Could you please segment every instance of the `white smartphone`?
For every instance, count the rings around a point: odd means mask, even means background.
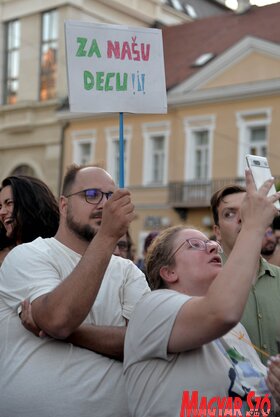
[[[266,157],[251,155],[246,155],[246,158],[247,164],[252,173],[255,184],[257,189],[261,188],[260,187],[264,182],[272,177],[271,171]],[[268,194],[269,195],[275,194],[276,190],[275,185],[273,184]],[[280,205],[279,201],[277,201],[274,203],[277,209],[280,210]]]

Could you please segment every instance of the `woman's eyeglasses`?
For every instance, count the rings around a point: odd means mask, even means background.
[[[128,251],[129,247],[129,243],[125,241],[118,241],[116,245],[117,246],[119,250],[126,251]]]
[[[201,239],[197,238],[191,238],[187,239],[173,252],[169,258],[169,262],[177,252],[182,248],[185,243],[188,243],[190,247],[191,248],[195,250],[202,251],[207,251],[209,245],[214,246],[216,246],[218,254],[219,253],[223,253],[223,249],[222,248],[218,242],[213,240],[207,240],[205,241]]]

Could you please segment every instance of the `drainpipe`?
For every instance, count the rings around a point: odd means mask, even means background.
[[[63,167],[64,158],[65,150],[64,151],[65,143],[65,132],[70,124],[68,121],[64,123],[61,130],[60,147],[60,156],[59,169],[58,188],[58,196],[60,196],[61,192],[62,183]]]

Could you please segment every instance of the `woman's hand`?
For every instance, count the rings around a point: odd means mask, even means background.
[[[268,372],[266,381],[269,389],[277,404],[280,408],[280,355],[278,355],[270,358],[270,359],[267,363],[268,368]]]
[[[268,197],[269,191],[274,182],[273,178],[264,182],[264,184],[257,190],[250,170],[245,170],[246,186],[246,193],[241,208],[242,228],[246,228],[250,229],[259,230],[260,234],[263,235],[266,229],[272,222],[274,218],[279,212],[273,204],[280,198],[280,193],[278,192]]]

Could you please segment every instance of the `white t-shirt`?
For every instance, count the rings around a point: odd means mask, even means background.
[[[53,238],[47,239],[38,238],[31,243],[20,245],[13,249],[5,259],[0,270],[0,332],[1,336],[0,351],[0,417],[124,417],[128,415],[122,373],[122,363],[108,358],[91,351],[74,346],[70,344],[47,337],[41,339],[26,330],[22,325],[17,312],[22,300],[27,298],[31,301],[55,288],[70,273],[82,257]],[[125,325],[125,318],[129,319],[134,305],[149,289],[144,275],[132,262],[119,257],[112,256],[94,305],[84,323],[119,326]]]
[[[268,392],[264,379],[267,371],[252,346],[239,340],[235,335],[241,331],[244,336],[249,339],[243,326],[239,325],[227,335],[200,348],[178,354],[168,354],[167,349],[169,338],[177,315],[182,305],[191,298],[186,295],[166,289],[152,292],[141,299],[137,304],[130,320],[126,334],[124,356],[124,372],[126,389],[129,402],[129,410],[132,417],[174,417],[180,415],[183,392],[188,391],[190,399],[195,390],[198,394],[198,405],[202,396],[207,397],[208,401],[214,397],[233,397],[237,395],[246,398],[246,390],[242,386],[245,379],[247,389],[251,389],[252,385],[259,390],[262,394]],[[228,352],[237,359],[234,365],[230,359]],[[249,357],[249,361],[244,360]]]

